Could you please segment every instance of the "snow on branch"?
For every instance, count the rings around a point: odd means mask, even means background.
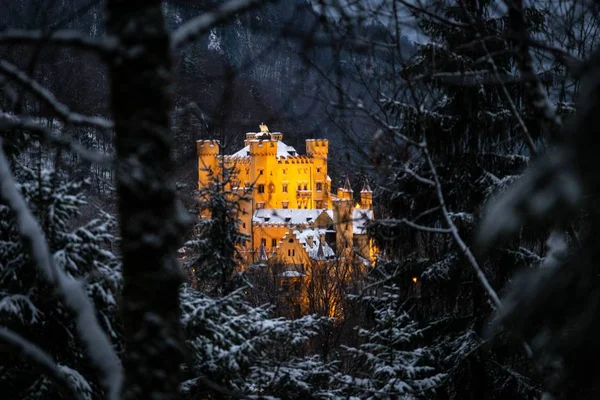
[[[455,242],[475,272],[478,279],[492,300],[494,304],[498,309],[502,309],[502,303],[493,287],[492,287],[475,257],[460,235],[456,226],[453,221],[451,216],[447,208],[440,180],[436,169],[427,147],[423,147],[423,151],[433,176],[435,184],[436,193],[442,214],[447,225],[448,225]]]
[[[479,40],[482,47],[485,52],[485,56],[487,60],[492,68],[493,73],[500,84],[499,85],[513,115],[517,121],[522,133],[523,139],[531,154],[537,154],[537,150],[534,142],[530,134],[529,130],[517,108],[513,99],[505,84],[503,84],[500,72],[482,36],[481,32],[477,29],[476,36]],[[472,26],[477,27],[477,22],[470,12],[463,8],[468,17]]]
[[[120,361],[115,352],[109,340],[102,330],[98,322],[93,304],[87,295],[82,282],[74,280],[54,264],[52,255],[40,226],[29,209],[24,199],[17,189],[17,185],[11,173],[8,161],[2,149],[2,143],[0,139],[0,195],[8,204],[14,213],[21,235],[30,248],[32,256],[39,268],[46,276],[50,283],[54,285],[66,304],[76,314],[76,322],[80,337],[85,345],[92,362],[101,370],[103,375],[102,380],[109,399],[117,400],[119,396],[123,379]]]
[[[484,211],[477,238],[479,248],[486,250],[497,240],[517,233],[525,223],[536,220],[540,221],[550,214],[558,216],[574,208],[580,201],[583,195],[581,183],[576,173],[573,169],[573,157],[568,151],[557,149],[537,161],[528,172],[509,188],[490,202]]]
[[[26,44],[37,45],[44,44],[62,46],[84,49],[98,53],[104,56],[115,54],[118,50],[118,45],[115,39],[107,38],[99,40],[87,37],[81,32],[67,30],[63,30],[47,33],[37,30],[22,30],[10,29],[0,32],[0,45]]]
[[[179,49],[189,42],[193,41],[200,35],[208,31],[216,25],[225,21],[236,14],[250,9],[268,1],[266,0],[231,0],[224,3],[214,11],[205,13],[186,22],[175,31],[172,36],[172,48]]]
[[[71,111],[68,106],[62,103],[46,88],[30,77],[16,66],[4,60],[0,59],[0,74],[7,76],[15,81],[26,90],[32,93],[41,101],[50,107],[53,111],[57,115],[66,122],[76,125],[90,126],[102,129],[112,129],[113,125],[112,121],[99,117],[87,116]]]
[[[0,130],[15,129],[22,129],[31,131],[46,141],[56,146],[73,152],[82,158],[95,164],[106,165],[111,165],[113,161],[111,157],[92,151],[77,143],[68,137],[54,133],[53,131],[41,125],[35,121],[29,118],[20,118],[12,115],[0,113]]]
[[[67,377],[51,356],[38,346],[12,331],[6,328],[0,328],[0,341],[5,343],[17,350],[34,364],[42,368],[47,377],[57,384],[59,390],[65,391],[66,387],[68,397],[79,400],[83,399],[78,391],[74,389],[69,382]]]
[[[443,233],[445,234],[452,233],[451,229],[447,228],[443,228],[431,227],[419,224],[406,219],[406,218],[400,219],[379,219],[373,223],[376,225],[387,227],[396,227],[400,225],[406,225],[414,229],[427,232],[434,233]]]
[[[546,92],[533,68],[533,60],[529,49],[529,45],[526,21],[525,20],[522,0],[513,0],[509,1],[504,1],[509,10],[509,20],[511,27],[517,39],[518,44],[516,52],[516,62],[522,76],[524,84],[525,90],[531,99],[532,106],[536,112],[552,125],[553,129],[560,129],[562,126],[562,120],[556,109],[549,99]]]

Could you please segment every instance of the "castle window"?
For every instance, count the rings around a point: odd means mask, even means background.
[[[288,209],[289,205],[289,202],[285,201],[281,203],[283,204],[282,205],[283,209]]]
[[[266,247],[266,240],[265,238],[261,238],[261,246]]]
[[[298,190],[302,190],[302,188],[300,184],[298,184]]]
[[[271,245],[273,248],[277,247],[277,239],[275,238],[273,238],[271,244]]]
[[[321,182],[317,182],[316,185],[316,190],[319,192],[323,191],[322,190],[322,186],[323,186]]]
[[[264,184],[259,184],[258,187],[258,193],[263,194],[261,193],[265,193],[265,189]]]
[[[305,192],[307,189],[308,191],[307,184],[304,184],[304,188]]]
[[[288,170],[284,168],[282,171],[283,175],[286,175],[287,171]]]
[[[321,173],[321,168],[319,167],[317,167],[316,170],[317,173]]]
[[[282,187],[282,191],[283,193],[287,193],[288,191],[288,186],[287,184],[283,184]]]
[[[294,241],[293,237],[292,239],[291,237],[288,241],[289,243],[293,243]]]
[[[245,222],[242,224],[244,229],[246,228],[246,223]]]
[[[288,249],[288,256],[290,257],[294,257],[295,255],[295,250],[293,249]]]
[[[323,202],[321,201],[316,201],[315,204],[315,208],[320,209],[324,208],[323,207]]]
[[[259,175],[263,175],[264,171],[263,169],[259,169]]]

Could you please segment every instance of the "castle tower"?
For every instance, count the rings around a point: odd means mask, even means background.
[[[272,162],[276,162],[277,148],[277,142],[271,139],[271,135],[267,130],[256,134],[253,139],[248,140],[249,154],[251,162],[250,167],[250,181],[254,183],[254,207],[271,208],[270,202],[272,193],[271,189],[273,185],[273,179],[272,172],[275,168]],[[260,129],[267,129],[265,126]]]
[[[314,207],[320,209],[329,208],[331,200],[329,184],[327,179],[328,175],[327,167],[328,149],[328,140],[324,139],[306,139],[306,150],[307,156],[313,159],[312,169],[313,183],[314,187],[313,188],[314,194],[313,198],[314,202]]]
[[[362,189],[360,193],[360,198],[361,198],[360,202],[361,208],[366,209],[372,209],[373,199],[373,193],[366,179]]]
[[[352,203],[353,195],[353,191],[351,187],[348,175],[346,175],[346,178],[343,186],[339,188],[338,187],[337,196],[340,199],[346,199],[351,201]]]
[[[210,178],[211,174],[217,174],[219,166],[218,163],[218,157],[220,149],[220,142],[217,140],[197,140],[198,173],[198,188],[200,189],[210,183]]]
[[[347,257],[351,255],[353,244],[353,211],[351,193],[349,198],[338,198],[333,200],[333,205],[334,227],[336,231],[336,252],[338,256]]]

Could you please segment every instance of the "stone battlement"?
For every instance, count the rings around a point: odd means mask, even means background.
[[[197,146],[197,152],[198,156],[215,156],[219,154],[220,146],[220,140],[199,140],[196,142]]]

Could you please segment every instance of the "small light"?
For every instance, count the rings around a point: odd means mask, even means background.
[[[417,277],[413,277],[412,279],[413,283],[415,283],[416,284],[418,280],[418,278]]]

